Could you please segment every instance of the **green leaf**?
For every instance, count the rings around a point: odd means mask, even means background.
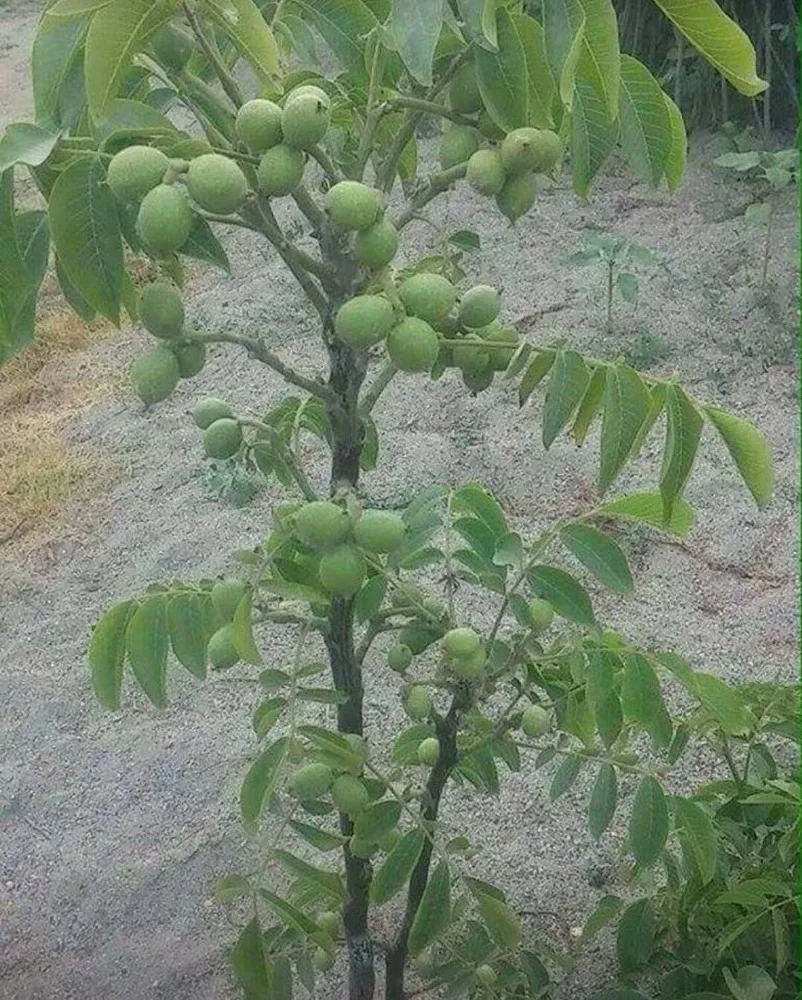
[[[241,658],[247,663],[256,665],[261,664],[262,659],[254,639],[252,627],[252,611],[253,595],[250,589],[240,601],[236,609],[232,623],[234,643]]]
[[[381,866],[374,874],[370,890],[370,897],[374,904],[380,905],[392,898],[408,881],[424,847],[425,837],[421,830],[415,829],[406,833],[390,852]]]
[[[667,839],[669,828],[669,814],[667,801],[661,785],[655,778],[648,776],[642,779],[637,790],[633,803],[629,827],[629,846],[637,862],[643,866],[649,866],[660,857]]]
[[[302,701],[311,702],[321,704],[344,704],[348,701],[350,696],[344,691],[340,691],[330,688],[306,688],[302,687],[297,689],[297,697]]]
[[[527,575],[529,585],[536,595],[549,601],[559,615],[578,624],[591,626],[595,624],[595,618],[590,600],[585,590],[574,577],[559,568],[543,565],[535,565]]]
[[[623,987],[601,991],[603,992],[595,993],[590,997],[590,1000],[651,1000],[646,995],[634,989]]]
[[[268,904],[277,916],[285,925],[306,935],[311,935],[317,932],[317,925],[299,909],[276,894],[264,888],[259,888],[259,894]]]
[[[652,406],[652,397],[638,373],[626,365],[615,365],[608,368],[603,406],[604,410],[601,437],[601,453],[599,479],[599,491],[603,494],[613,482],[630,456],[641,426],[649,416]]]
[[[468,483],[453,492],[451,507],[453,512],[458,513],[469,512],[481,521],[493,539],[497,540],[508,533],[509,529],[502,508],[498,502],[484,487],[476,483]]]
[[[417,749],[422,740],[435,735],[434,726],[422,723],[410,727],[400,733],[393,743],[392,748],[392,758],[395,763],[404,766],[418,763]]]
[[[230,40],[242,57],[246,59],[251,67],[263,80],[268,81],[279,74],[281,70],[278,49],[273,33],[259,7],[253,0],[204,0],[204,12]]]
[[[507,132],[527,124],[528,114],[529,86],[526,57],[522,43],[510,14],[503,6],[497,11],[498,52],[479,47],[475,53],[476,76],[483,103],[490,116],[500,128]]]
[[[114,606],[100,619],[93,630],[88,657],[94,693],[100,703],[103,707],[115,710],[119,708],[123,669],[126,652],[125,636],[128,623],[135,607],[134,602],[128,601]]]
[[[695,515],[689,504],[683,498],[678,498],[674,503],[670,520],[667,524],[664,519],[664,509],[660,494],[649,492],[641,492],[627,495],[604,505],[600,510],[603,514],[613,518],[638,522],[657,529],[669,532],[682,538],[688,535],[695,522]]]
[[[386,800],[374,803],[364,808],[357,816],[354,823],[355,834],[362,839],[375,843],[398,824],[402,810],[401,804],[394,800]]]
[[[377,19],[366,4],[359,0],[292,0],[289,9],[315,28],[341,63],[353,72],[361,75],[365,74],[364,56],[365,40],[369,34],[378,24]]]
[[[626,718],[639,722],[649,734],[654,744],[660,748],[668,748],[673,734],[671,720],[665,707],[659,682],[655,671],[648,659],[642,654],[626,655],[624,673],[621,692],[622,707]]]
[[[620,898],[610,895],[601,898],[595,909],[585,922],[582,929],[582,945],[587,945],[603,927],[610,923],[621,911],[623,904]]]
[[[167,624],[171,647],[175,656],[182,665],[202,680],[206,677],[207,658],[206,649],[209,636],[206,624],[208,616],[204,614],[204,598],[194,593],[182,593],[170,598],[167,607]]]
[[[313,886],[326,897],[342,902],[345,898],[345,893],[339,873],[331,870],[319,868],[307,862],[284,850],[274,850],[274,856],[285,869],[304,882]]]
[[[240,808],[246,827],[254,827],[264,806],[271,798],[280,769],[286,757],[288,745],[288,739],[282,737],[266,748],[255,760],[247,772],[240,791]]]
[[[119,319],[123,269],[123,251],[115,200],[104,180],[103,168],[98,160],[79,159],[59,174],[51,192],[49,202],[49,219],[54,246],[64,273],[83,298],[98,312],[118,325]]]
[[[543,28],[537,20],[525,14],[512,13],[512,20],[522,44],[526,61],[529,87],[528,108],[528,125],[538,128],[553,128],[554,121],[551,109],[556,91],[556,86],[548,64]]]
[[[636,275],[630,272],[620,272],[616,278],[616,286],[624,301],[631,304],[636,301],[638,292],[638,280]]]
[[[298,733],[310,741],[317,750],[327,758],[335,766],[347,771],[362,764],[362,758],[351,746],[344,736],[316,726],[306,725],[298,727]]]
[[[89,112],[93,119],[100,120],[109,101],[118,95],[123,80],[130,66],[134,54],[140,51],[148,37],[169,20],[178,6],[178,0],[112,0],[92,16],[86,39],[85,60],[85,80]]]
[[[578,74],[588,80],[604,98],[608,117],[615,120],[618,112],[620,81],[620,59],[618,26],[615,10],[610,0],[575,0],[584,14],[583,46],[577,69]]]
[[[252,724],[254,731],[259,738],[263,738],[272,728],[278,720],[287,704],[287,699],[283,697],[274,697],[265,700],[258,706],[253,715]]]
[[[18,163],[34,166],[44,163],[50,155],[58,140],[58,136],[39,126],[27,123],[12,123],[7,126],[0,140],[0,173]]]
[[[622,971],[628,973],[636,971],[647,964],[655,945],[656,921],[650,901],[646,899],[640,899],[628,906],[622,914],[617,931],[617,955]],[[615,993],[608,999],[613,1000]]]
[[[590,372],[580,354],[571,350],[559,350],[553,365],[544,403],[542,437],[544,446],[547,450],[570,420],[584,396],[590,381]]]
[[[29,268],[22,255],[17,229],[18,221],[14,209],[14,170],[8,170],[0,175],[0,361],[10,357],[30,341],[32,334],[30,327],[30,297],[34,289]]]
[[[635,588],[625,554],[617,543],[605,533],[587,524],[577,521],[566,524],[560,531],[560,538],[571,553],[602,583],[614,592],[621,594],[630,594]]]
[[[609,764],[601,764],[591,795],[588,815],[590,831],[594,838],[598,840],[608,827],[614,815],[617,803],[617,775],[614,767]]]
[[[549,65],[563,105],[570,110],[572,106],[576,80],[576,72],[584,46],[584,35],[586,19],[583,8],[579,0],[545,0],[542,4],[542,12],[545,48]]]
[[[592,182],[615,147],[618,139],[619,126],[617,121],[612,121],[607,114],[603,98],[590,83],[582,79],[576,79],[570,118],[571,151],[572,157],[572,182],[575,193],[582,198],[588,197]]]
[[[523,406],[540,383],[550,371],[554,362],[555,355],[548,353],[542,353],[536,355],[524,375],[519,386],[519,405]]]
[[[583,758],[576,754],[566,754],[556,771],[551,782],[549,794],[551,802],[555,801],[571,788],[577,777],[581,768]]]
[[[520,957],[521,965],[531,996],[535,998],[545,996],[547,988],[550,984],[550,977],[548,971],[537,955],[528,951],[522,951]]]
[[[259,583],[260,588],[281,597],[298,600],[314,604],[328,605],[330,598],[326,593],[306,585],[276,578],[263,578]]]
[[[65,299],[74,312],[87,323],[92,321],[96,315],[96,311],[86,300],[68,278],[58,257],[55,255],[55,269],[58,282]]]
[[[582,446],[592,423],[600,409],[604,393],[606,378],[606,370],[603,366],[594,371],[587,389],[581,402],[570,433],[573,437],[578,447]]]
[[[663,98],[668,108],[671,132],[671,140],[665,166],[665,175],[669,191],[674,192],[679,186],[684,176],[687,157],[687,134],[685,124],[680,110],[671,98],[663,91]]]
[[[324,852],[342,848],[343,838],[339,836],[323,830],[318,827],[295,820],[290,820],[289,825],[300,837],[317,849]]]
[[[387,27],[393,45],[410,74],[421,86],[430,87],[432,83],[432,65],[435,51],[440,35],[443,19],[443,8],[444,0],[415,0],[411,3],[407,0],[393,0],[389,23]]]
[[[675,384],[668,384],[666,388],[667,432],[660,483],[660,489],[663,500],[665,520],[670,521],[675,501],[682,493],[690,475],[696,456],[703,426],[703,419],[698,409],[680,386]]]
[[[227,274],[231,273],[230,263],[226,252],[217,239],[207,221],[197,214],[194,220],[192,229],[186,242],[182,246],[180,251],[182,255],[214,265]]]
[[[270,996],[270,983],[268,977],[268,967],[265,959],[263,937],[258,917],[254,916],[241,933],[231,953],[231,963],[236,976],[249,998],[265,1000]]]
[[[69,18],[51,17],[52,9],[42,17],[37,29],[31,57],[31,67],[35,113],[37,123],[59,126],[59,107],[60,97],[76,68],[81,69],[79,61],[89,21],[88,16]]]
[[[409,934],[408,947],[411,955],[415,956],[439,938],[449,926],[451,918],[450,890],[451,876],[447,861],[442,860],[428,880]]]
[[[771,912],[775,943],[775,959],[777,974],[781,973],[786,966],[788,961],[790,950],[790,936],[788,923],[781,909],[773,909]]]
[[[773,463],[771,451],[765,438],[755,427],[743,419],[723,410],[707,406],[704,410],[706,416],[716,429],[723,440],[743,479],[759,507],[764,507],[770,502],[773,488]]]
[[[504,901],[496,896],[478,889],[476,880],[468,884],[476,901],[484,924],[493,942],[500,948],[511,951],[515,950],[519,947],[521,939],[521,930],[520,923]]]
[[[448,238],[448,242],[452,245],[465,252],[470,252],[479,251],[481,247],[480,236],[476,233],[469,230],[460,230],[451,234]]]
[[[465,26],[468,36],[480,46],[496,50],[498,46],[496,20],[496,0],[457,0],[457,7]]]
[[[738,1000],[771,1000],[777,990],[775,982],[765,970],[755,965],[746,965],[739,969],[735,977],[727,966],[722,969],[723,976],[733,996]]]
[[[671,117],[660,86],[649,71],[639,61],[628,55],[621,55],[620,121],[622,150],[634,173],[643,180],[657,186],[664,176],[672,142]]]
[[[500,538],[496,543],[495,550],[493,556],[493,564],[500,566],[509,566],[521,568],[523,562],[523,546],[521,538],[516,532],[510,532]]]
[[[715,0],[653,0],[665,15],[710,64],[741,93],[747,96],[754,96],[766,89],[767,84],[757,76],[755,51],[747,35],[732,19],[727,16]]]
[[[165,688],[165,678],[168,647],[167,617],[166,613],[167,603],[165,594],[160,594],[144,601],[133,614],[128,622],[125,637],[125,641],[130,665],[136,679],[150,701],[160,709],[166,705]]]
[[[716,872],[717,850],[717,837],[711,818],[699,805],[686,798],[676,797],[672,800],[676,829],[686,854],[693,862],[704,885],[710,882]]]
[[[754,721],[738,691],[716,676],[706,673],[693,671],[683,658],[673,653],[661,653],[658,658],[660,663],[677,677],[689,693],[700,701],[703,707],[715,717],[724,732],[736,736],[745,736],[753,729]]]

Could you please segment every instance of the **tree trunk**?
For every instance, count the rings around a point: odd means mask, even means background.
[[[330,489],[332,495],[340,490],[357,488],[359,474],[359,461],[362,444],[362,429],[358,409],[358,395],[365,373],[365,363],[352,351],[333,344],[330,348],[330,386],[337,398],[328,408],[332,437],[332,459]],[[347,896],[342,912],[349,959],[349,1000],[372,1000],[375,988],[375,972],[372,942],[368,930],[368,893],[372,872],[370,862],[352,856],[347,846],[344,850]],[[332,601],[326,640],[334,686],[348,695],[349,700],[338,706],[338,731],[345,733],[363,734],[363,690],[361,672],[356,661],[353,634],[353,600],[336,598]],[[339,826],[344,837],[351,837],[353,825],[348,815],[340,814]]]

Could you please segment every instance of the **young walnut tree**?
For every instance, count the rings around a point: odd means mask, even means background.
[[[589,810],[590,833],[600,838],[614,818],[620,782],[635,786],[627,846],[639,872],[683,848],[688,862],[679,879],[727,877],[707,807],[665,791],[666,778],[692,739],[715,732],[732,758],[733,744],[754,739],[761,721],[724,682],[600,627],[578,569],[621,596],[634,589],[627,559],[612,535],[622,519],[682,537],[694,516],[683,495],[705,424],[713,425],[759,506],[771,499],[771,457],[762,435],[743,419],[694,398],[675,380],[645,377],[628,366],[522,337],[505,316],[497,289],[467,282],[460,259],[479,239],[468,231],[438,238],[436,249],[416,262],[405,253],[405,232],[445,190],[492,200],[512,225],[532,209],[543,177],[557,177],[569,160],[575,191],[583,198],[606,159],[617,149],[642,180],[675,188],[683,173],[687,138],[679,111],[642,64],[620,52],[612,0],[542,0],[535,17],[524,3],[481,0],[56,0],[42,16],[31,57],[37,122],[10,125],[1,141],[0,349],[7,358],[32,339],[34,306],[51,247],[62,292],[79,316],[137,320],[155,339],[130,372],[143,403],[154,406],[204,367],[207,344],[228,344],[281,375],[295,393],[254,420],[216,397],[196,401],[193,413],[206,455],[274,475],[289,493],[255,550],[238,553],[241,575],[225,580],[157,584],[111,608],[94,627],[89,654],[93,688],[103,706],[118,709],[125,667],[154,706],[165,706],[167,664],[173,658],[199,678],[223,669],[253,670],[264,694],[253,715],[255,750],[240,793],[241,813],[271,872],[224,878],[218,896],[246,901],[249,916],[231,954],[234,972],[248,998],[289,998],[295,981],[309,990],[345,949],[350,1000],[402,1000],[412,960],[425,983],[475,997],[543,997],[559,956],[543,942],[523,941],[519,917],[502,890],[476,877],[475,847],[440,814],[444,789],[452,782],[477,795],[497,795],[504,771],[553,764],[552,799],[567,791],[583,767],[596,773]],[[413,378],[419,392],[450,371],[474,394],[501,380],[517,384],[522,406],[543,383],[542,436],[546,449],[566,430],[581,446],[594,422],[600,426],[599,501],[531,536],[512,530],[498,501],[479,484],[433,486],[399,511],[376,509],[359,487],[360,473],[379,461],[374,408],[391,380]],[[316,375],[300,374],[261,336],[188,327],[181,292],[186,258],[229,269],[217,229],[247,229],[279,255],[318,317],[323,350]],[[750,41],[712,0],[655,0],[677,29],[743,94],[761,92]],[[663,466],[655,492],[611,496],[618,474],[664,426]],[[620,915],[626,942],[636,931],[648,961],[650,927],[656,952],[661,902],[645,898],[600,909],[588,934]],[[409,720],[400,732],[364,729],[365,687],[390,683]],[[330,479],[321,493],[303,465],[299,439],[311,433],[331,450]],[[47,210],[15,211],[13,182],[16,165],[27,165]],[[437,169],[421,172],[416,127],[425,118],[442,126]],[[259,644],[265,627],[290,629],[296,647],[290,662],[276,663]],[[661,689],[667,677],[686,688],[695,708],[681,721],[668,716]],[[162,275],[136,292],[128,264],[144,255]],[[460,597],[479,593],[491,616],[480,624],[468,618]],[[386,906],[395,929],[377,942],[373,910]],[[276,217],[277,203],[294,209],[298,221],[291,232]],[[329,677],[316,661],[325,647]]]

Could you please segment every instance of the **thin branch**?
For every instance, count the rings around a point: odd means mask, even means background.
[[[364,393],[359,408],[362,413],[370,413],[383,392],[392,380],[398,370],[392,361],[387,361],[382,367]]]
[[[341,178],[341,174],[325,149],[316,144],[309,148],[308,151],[311,157],[316,160],[323,170],[327,178],[331,183],[335,183]]]
[[[465,176],[467,169],[467,163],[460,163],[446,170],[433,175],[421,191],[413,197],[404,210],[397,218],[394,223],[399,230],[408,224],[415,216],[417,212],[454,183]]]
[[[236,108],[240,108],[245,101],[238,85],[223,63],[218,53],[206,37],[199,20],[188,2],[184,0],[182,8],[189,24],[204,54],[212,65],[224,91]]]
[[[319,232],[326,223],[326,217],[324,213],[314,200],[306,185],[300,184],[294,191],[292,195],[293,199],[300,210],[312,225],[315,232]]]
[[[231,343],[244,347],[250,355],[274,370],[288,382],[327,402],[333,402],[333,396],[328,387],[321,382],[305,377],[287,365],[258,338],[226,332],[204,332],[194,331],[185,338],[194,343]]]
[[[233,226],[246,229],[254,232],[263,234],[263,230],[259,227],[253,225],[245,220],[236,217],[216,214],[205,212],[198,212],[199,215],[208,222]]]
[[[398,630],[404,626],[399,623],[381,623],[374,621],[366,631],[355,653],[356,661],[358,665],[362,665],[375,639],[380,635],[389,632]]]
[[[404,108],[419,111],[423,114],[430,114],[445,118],[457,124],[475,127],[476,123],[473,119],[436,102],[412,97],[400,96],[391,98],[386,102],[386,106],[392,109]]]
[[[376,103],[379,92],[383,67],[381,39],[376,35],[375,46],[371,67],[366,107],[366,118],[361,137],[356,159],[355,177],[361,180],[373,146],[373,139],[383,110]]]

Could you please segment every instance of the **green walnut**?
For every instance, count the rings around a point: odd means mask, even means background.
[[[394,827],[379,838],[377,842],[380,849],[386,853],[390,853],[397,845],[401,838],[401,832],[398,827]]]
[[[508,174],[518,174],[534,171],[539,161],[538,144],[539,130],[528,127],[524,127],[513,130],[505,136],[500,148],[500,153],[503,165]]]
[[[223,622],[229,622],[233,621],[236,609],[247,592],[247,586],[243,581],[235,579],[219,580],[213,586],[211,592],[211,600],[216,612]]]
[[[427,689],[422,686],[418,685],[410,688],[406,696],[404,707],[408,715],[414,719],[423,719],[427,717],[431,711],[432,703],[430,695]]]
[[[402,643],[397,643],[388,650],[387,659],[388,664],[393,671],[401,673],[405,672],[411,664],[413,659],[413,653],[409,646]]]
[[[462,338],[463,343],[454,346],[452,350],[453,363],[465,374],[473,376],[485,375],[491,366],[489,352],[469,345],[481,343],[483,338],[477,333],[471,333]]]
[[[431,370],[439,355],[439,341],[436,333],[428,323],[416,317],[408,317],[392,329],[387,340],[388,353],[392,361],[400,370],[408,372],[427,372]]]
[[[132,367],[131,374],[132,383],[139,398],[148,406],[167,398],[179,382],[180,374],[178,363],[173,353],[164,346],[137,358]]]
[[[284,142],[297,149],[308,150],[323,138],[330,124],[330,103],[328,99],[323,100],[309,90],[296,95],[285,103],[281,121],[281,128]]]
[[[284,98],[284,105],[298,97],[308,94],[312,95],[322,102],[330,105],[330,98],[326,91],[316,85],[308,83],[304,83],[299,85],[291,90]]]
[[[206,362],[206,346],[202,344],[187,343],[173,346],[171,348],[177,359],[180,377],[184,379],[192,378],[201,372]]]
[[[479,965],[475,971],[476,977],[482,985],[491,986],[495,984],[497,980],[497,975],[494,969],[490,966],[486,964]]]
[[[525,734],[530,738],[537,738],[543,735],[550,727],[550,718],[548,713],[539,705],[530,705],[524,712],[521,721],[521,728]]]
[[[220,460],[224,460],[232,457],[238,452],[242,442],[242,433],[241,428],[237,420],[229,418],[223,418],[215,421],[204,431],[203,440],[205,450],[208,457]]]
[[[474,129],[464,126],[454,126],[445,132],[441,141],[439,153],[439,160],[441,168],[445,170],[467,161],[478,149],[478,139]]]
[[[194,224],[194,215],[183,188],[176,185],[159,184],[146,194],[141,203],[137,217],[136,228],[145,245],[156,254],[167,256],[176,252],[186,243]]]
[[[344,544],[324,554],[321,558],[319,568],[319,577],[324,588],[333,595],[345,598],[349,598],[358,592],[364,582],[366,574],[365,560],[359,550],[350,544]]]
[[[354,241],[354,254],[362,265],[373,270],[380,270],[389,264],[393,259],[398,249],[399,243],[399,237],[397,229],[389,219],[382,219],[356,234]]]
[[[454,657],[449,662],[449,670],[456,676],[468,680],[473,680],[480,676],[483,671],[487,661],[485,650],[481,647],[469,656],[460,658]]]
[[[326,501],[311,501],[300,508],[295,515],[295,533],[302,543],[316,550],[325,550],[338,545],[346,539],[350,529],[350,522],[344,509],[336,504]]]
[[[272,101],[264,99],[253,99],[243,104],[237,113],[235,127],[237,135],[253,154],[261,154],[282,142],[282,109]]]
[[[513,224],[533,207],[537,198],[537,182],[534,174],[530,172],[508,177],[496,198],[497,207]]]
[[[494,196],[499,194],[505,185],[506,175],[499,152],[493,149],[480,149],[471,156],[468,162],[466,177],[471,187],[479,193],[486,196]]]
[[[474,329],[485,327],[496,319],[500,310],[500,296],[498,290],[486,284],[480,284],[471,288],[462,296],[459,307],[459,321],[465,327]]]
[[[232,667],[241,659],[234,640],[234,631],[231,624],[226,624],[213,633],[207,644],[207,654],[212,667],[219,670],[228,669]]]
[[[340,913],[333,911],[322,911],[315,917],[315,922],[319,928],[333,938],[338,937],[342,930],[342,918]]]
[[[194,201],[203,209],[209,212],[222,215],[229,215],[239,211],[248,193],[248,183],[243,171],[231,158],[215,153],[209,153],[191,160],[187,174],[187,188]]]
[[[530,601],[528,609],[530,621],[532,628],[538,631],[542,631],[549,628],[553,622],[554,614],[553,606],[546,600],[541,598],[535,598]]]
[[[354,526],[354,538],[358,546],[371,552],[380,553],[389,553],[395,551],[403,542],[406,531],[405,523],[400,516],[389,511],[375,510],[368,510],[363,513]]]
[[[423,320],[434,327],[450,313],[456,302],[457,291],[453,284],[444,276],[433,273],[423,272],[411,276],[401,283],[398,290],[399,296],[408,314]]]
[[[334,326],[336,336],[344,344],[362,350],[366,350],[383,340],[389,333],[395,321],[395,315],[392,305],[383,295],[359,295],[346,302],[336,314]]]
[[[321,972],[327,972],[332,968],[336,960],[336,956],[331,952],[321,946],[317,946],[314,951],[312,957],[312,962],[315,968]]]
[[[261,159],[257,171],[257,177],[260,189],[268,195],[278,197],[289,195],[294,191],[302,180],[304,168],[304,156],[302,152],[282,142],[266,150]]]
[[[443,636],[442,647],[449,656],[457,658],[465,658],[473,656],[481,647],[481,640],[479,636],[471,627],[459,627],[450,630]]]
[[[482,101],[478,85],[475,69],[470,63],[459,69],[452,79],[449,88],[449,102],[453,110],[461,114],[472,114],[482,109]]]
[[[320,798],[326,794],[332,786],[334,775],[330,766],[320,762],[313,762],[297,770],[289,780],[289,790],[298,800],[306,801]]]
[[[369,859],[377,850],[377,845],[373,842],[364,838],[356,836],[352,836],[349,843],[350,853],[355,857],[365,860]]]
[[[214,422],[221,419],[233,417],[233,412],[227,403],[219,399],[210,397],[202,400],[195,406],[192,412],[192,417],[197,427],[203,430],[207,429]]]
[[[434,767],[438,762],[440,755],[440,744],[438,738],[430,737],[425,739],[419,744],[417,752],[418,759],[421,764],[430,767]]]
[[[353,816],[357,814],[367,806],[369,801],[369,796],[366,786],[355,776],[344,774],[337,777],[332,784],[331,793],[334,802],[340,812]]]
[[[144,327],[155,337],[166,339],[176,339],[180,337],[184,327],[185,315],[182,299],[174,287],[166,282],[153,282],[143,287],[139,295],[138,306],[139,317]]]
[[[107,170],[107,181],[115,197],[123,203],[138,203],[153,189],[161,183],[169,164],[168,157],[160,150],[144,145],[133,145],[118,152],[110,161]]]
[[[357,181],[344,180],[333,185],[327,192],[324,199],[324,205],[332,221],[341,228],[348,231],[360,231],[370,228],[376,221],[380,207],[379,192]]]

